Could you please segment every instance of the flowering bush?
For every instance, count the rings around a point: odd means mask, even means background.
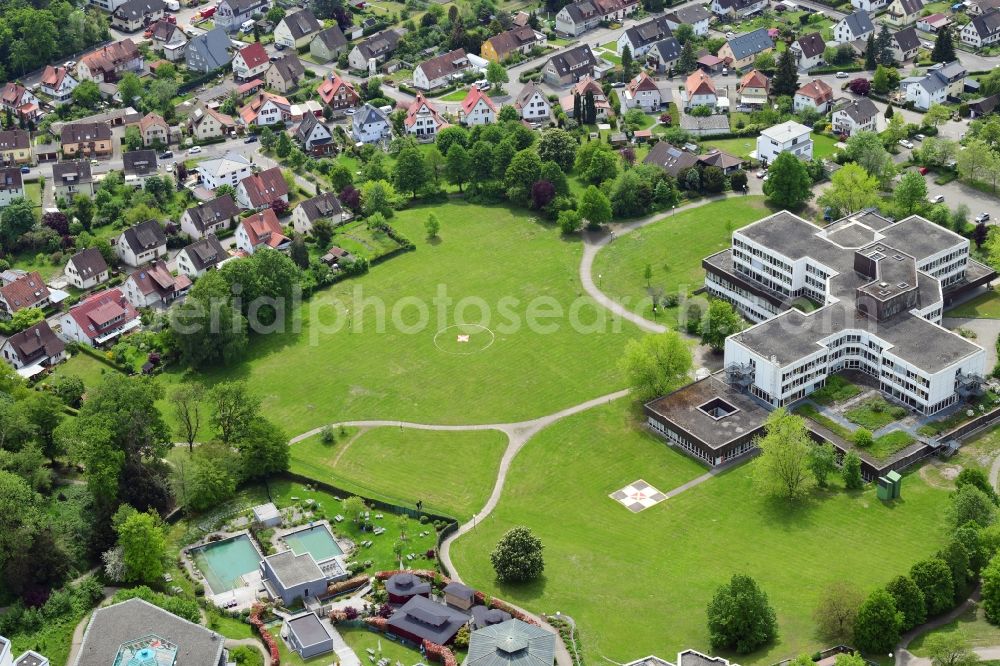
[[[457,666],[457,661],[451,650],[445,646],[425,640],[421,643],[428,658],[440,662],[445,666]]]
[[[380,631],[384,632],[387,628],[388,624],[386,618],[378,617],[369,617],[364,620],[368,625]]]
[[[257,629],[268,650],[271,660],[273,666],[280,666],[280,655],[277,643],[273,635],[265,627],[261,616],[264,610],[264,606],[260,604],[255,604],[252,608],[251,612],[248,618],[250,624]]]
[[[328,585],[327,590],[327,594],[333,596],[341,593],[361,586],[368,580],[368,576],[362,575],[358,575],[351,578]]]

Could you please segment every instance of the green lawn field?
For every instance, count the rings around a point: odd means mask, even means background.
[[[377,497],[410,505],[420,499],[427,510],[467,520],[484,505],[494,485],[500,460],[507,445],[507,437],[499,431],[431,431],[385,427],[367,430],[356,436],[338,437],[335,444],[324,444],[318,435],[292,445],[292,471],[333,484],[369,497]]]
[[[945,316],[950,317],[993,318],[1000,318],[1000,293],[990,290],[945,312]]]
[[[749,158],[750,153],[756,150],[756,137],[751,137],[714,140],[710,139],[705,142],[705,148],[717,148],[723,151],[742,158]],[[837,140],[825,135],[812,134],[813,146],[813,157],[818,158],[828,158],[835,152]]]
[[[945,532],[941,510],[948,490],[928,486],[917,473],[905,476],[901,501],[886,505],[876,499],[874,488],[847,494],[839,483],[792,507],[756,496],[748,464],[740,466],[635,515],[608,497],[613,491],[641,478],[665,493],[701,472],[700,466],[634,426],[629,404],[623,400],[565,419],[538,434],[513,462],[498,509],[452,547],[453,560],[467,583],[538,612],[570,614],[576,621],[587,663],[623,662],[651,654],[667,656],[687,647],[709,651],[705,609],[716,588],[736,572],[752,575],[769,595],[779,621],[779,638],[772,646],[749,655],[728,655],[743,664],[766,664],[826,646],[815,635],[812,613],[826,583],[850,579],[866,591],[883,584],[938,548]],[[516,524],[531,527],[545,544],[545,575],[539,582],[525,586],[497,585],[488,557],[499,536]]]
[[[919,637],[910,643],[907,650],[916,655],[922,657],[929,657],[925,647],[930,636],[960,632],[965,636],[973,647],[993,647],[1000,644],[1000,627],[990,624],[985,618],[983,608],[979,606],[966,612],[957,620]]]
[[[368,275],[344,281],[318,294],[303,305],[301,331],[255,336],[247,359],[234,368],[195,373],[165,373],[160,380],[169,385],[195,376],[209,384],[226,379],[246,379],[263,396],[263,409],[292,436],[317,426],[341,420],[373,418],[410,420],[428,423],[484,423],[516,421],[540,416],[624,387],[624,380],[617,364],[625,343],[639,334],[631,324],[617,321],[583,295],[577,274],[582,250],[578,240],[563,240],[557,229],[509,208],[450,203],[429,208],[417,207],[395,215],[392,224],[418,248],[374,267]],[[469,324],[482,320],[490,330],[490,344],[469,344],[461,354],[455,349],[460,332],[451,328],[459,319]],[[440,238],[427,242],[423,224],[432,210],[441,222]],[[574,315],[580,326],[573,327],[567,317],[543,316],[558,311]]]
[[[649,263],[653,274],[649,285],[664,289],[664,295],[689,294],[703,285],[705,275],[700,263],[704,257],[729,247],[732,231],[769,214],[762,197],[748,196],[711,203],[666,217],[659,222],[623,236],[601,250],[594,262],[594,278],[604,293],[644,316],[653,318],[645,277],[645,268]],[[659,314],[659,320],[671,325],[676,323],[679,308],[672,308]]]

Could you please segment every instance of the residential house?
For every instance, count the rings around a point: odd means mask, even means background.
[[[79,123],[68,123],[62,126],[60,133],[62,152],[64,156],[110,157],[113,153],[112,134],[110,126],[104,122],[81,122]]]
[[[241,220],[236,232],[236,244],[238,249],[250,254],[260,247],[268,247],[279,250],[285,250],[290,244],[291,240],[286,236],[273,210],[267,208]]]
[[[127,229],[112,241],[117,254],[122,263],[132,267],[137,267],[167,256],[166,238],[163,228],[157,220],[148,220]]]
[[[175,664],[209,666],[223,666],[236,660],[230,659],[223,636],[196,623],[188,621],[139,598],[132,599],[95,609],[83,637],[74,666],[96,666],[142,664]]]
[[[972,16],[984,14],[994,9],[1000,9],[1000,0],[966,0],[964,9],[967,15]]]
[[[382,111],[366,103],[352,116],[352,136],[356,141],[364,143],[376,143],[389,138],[392,132],[392,126],[386,114]]]
[[[698,162],[698,157],[692,153],[676,147],[664,141],[660,141],[652,147],[644,160],[644,164],[654,165],[662,169],[668,174],[675,178],[679,176],[683,170],[697,166]]]
[[[236,202],[242,209],[258,209],[270,207],[274,201],[279,199],[287,203],[289,193],[287,184],[280,168],[276,166],[248,176],[242,179],[237,186]]]
[[[122,286],[127,300],[136,308],[163,308],[168,306],[176,300],[186,294],[192,284],[190,278],[183,274],[175,278],[171,273],[164,261],[159,260],[132,272]]]
[[[788,152],[803,160],[808,161],[812,159],[813,147],[810,128],[794,121],[788,121],[763,130],[757,138],[756,158],[765,164],[771,164],[779,153]]]
[[[232,60],[232,67],[234,75],[240,80],[250,80],[264,73],[270,66],[269,56],[262,43],[255,42],[240,49],[234,56]]]
[[[683,110],[688,111],[697,106],[707,106],[714,109],[718,101],[717,90],[710,76],[701,70],[697,70],[686,78],[685,84],[682,94]]]
[[[789,47],[796,57],[799,69],[804,70],[808,70],[823,63],[823,58],[826,45],[820,32],[815,32],[801,36],[795,41]]]
[[[683,47],[675,37],[669,37],[654,44],[652,48],[646,55],[647,66],[653,66],[659,72],[665,72],[674,68],[682,53]]]
[[[151,38],[155,48],[158,47],[165,59],[171,62],[177,62],[182,59],[189,39],[181,27],[166,20],[161,20],[151,26]]]
[[[417,65],[413,72],[413,86],[419,90],[428,91],[444,86],[461,77],[465,73],[475,68],[463,47],[425,61]]]
[[[147,146],[166,147],[169,142],[169,126],[163,118],[155,113],[148,113],[139,122],[139,129],[143,139],[143,145]]]
[[[598,60],[591,50],[589,45],[584,44],[552,56],[543,67],[543,79],[552,86],[564,86],[572,84],[585,77],[592,77],[599,76],[598,65]]]
[[[232,60],[229,52],[231,42],[225,29],[217,25],[216,27],[206,33],[192,37],[185,50],[185,61],[189,70],[202,73],[208,73],[228,66]]]
[[[404,123],[404,127],[406,132],[421,141],[430,141],[434,139],[439,131],[449,125],[437,110],[422,94],[418,92],[415,99],[409,106]]]
[[[45,68],[40,81],[40,88],[42,92],[50,97],[53,104],[61,104],[71,101],[71,95],[73,90],[78,84],[77,80],[72,76],[67,68],[62,66],[54,67],[50,65]]]
[[[135,32],[164,17],[165,5],[163,0],[127,0],[112,12],[111,27],[124,32]]]
[[[302,145],[306,154],[317,156],[326,155],[336,152],[336,145],[332,140],[332,133],[327,125],[314,114],[309,113],[305,115],[294,131],[294,136]]]
[[[1000,94],[996,94],[991,96],[975,100],[969,102],[970,118],[978,118],[994,112],[1000,104]]]
[[[413,598],[418,597],[430,598],[433,590],[431,584],[423,578],[413,573],[404,571],[393,575],[385,580],[385,589],[389,603],[397,605],[405,604]]]
[[[22,331],[13,334],[5,340],[0,348],[0,356],[23,377],[30,377],[66,359],[65,344],[52,330],[47,319],[42,321]],[[47,662],[35,661],[24,661],[20,659],[14,664],[47,664]]]
[[[934,103],[944,103],[949,97],[956,98],[963,92],[966,69],[957,60],[949,63],[940,63],[929,67],[923,76],[907,77],[900,82],[900,87],[904,94],[906,101],[912,101],[917,109],[925,112]]]
[[[151,176],[157,175],[157,159],[156,152],[152,149],[130,151],[123,153],[123,170],[125,183],[144,187],[147,179]]]
[[[883,20],[890,25],[899,27],[909,25],[915,22],[919,19],[924,6],[923,0],[892,0],[888,6],[887,12],[883,15]]]
[[[768,0],[712,0],[711,7],[711,11],[716,15],[722,18],[731,20],[741,18],[755,14],[764,10],[768,7]]]
[[[4,273],[0,281],[0,317],[10,319],[16,312],[28,308],[45,308],[50,302],[50,293],[48,288],[38,272],[9,271]]]
[[[192,280],[197,278],[210,270],[217,268],[231,257],[223,247],[214,233],[210,233],[206,236],[185,247],[179,251],[176,257],[176,263],[178,271]]]
[[[59,162],[52,165],[54,193],[57,199],[61,198],[70,203],[77,194],[84,194],[92,197],[94,193],[94,183],[91,170],[91,165],[89,161],[80,159]]]
[[[307,234],[311,232],[314,224],[320,220],[328,220],[333,227],[345,222],[352,217],[350,211],[343,208],[336,196],[331,191],[315,196],[300,203],[294,210],[292,214],[293,227],[296,232],[302,234]]]
[[[290,53],[273,61],[270,68],[266,71],[265,80],[268,87],[282,93],[287,93],[296,89],[305,76],[305,68],[296,54]]]
[[[302,9],[292,13],[286,14],[274,29],[274,43],[291,49],[298,49],[307,46],[313,37],[323,29],[323,25],[309,9]]]
[[[815,79],[806,83],[797,90],[793,100],[793,109],[797,113],[809,108],[823,115],[830,111],[833,103],[833,88],[821,79]]]
[[[709,116],[694,116],[687,114],[681,114],[680,126],[683,131],[697,137],[707,137],[730,133],[729,115],[722,113]]]
[[[112,83],[118,80],[127,71],[138,72],[143,69],[144,60],[135,43],[130,38],[126,39],[103,46],[82,56],[76,67],[77,80],[82,81],[89,80],[98,83]]]
[[[774,48],[774,43],[768,32],[768,28],[761,28],[750,32],[737,35],[727,41],[719,50],[718,57],[727,62],[729,67],[739,70],[752,66],[757,56],[771,52]]]
[[[240,216],[240,210],[231,195],[226,194],[192,208],[187,208],[180,218],[180,225],[181,231],[194,239],[200,239],[210,235],[219,234],[234,227]]]
[[[893,57],[896,62],[901,63],[912,60],[916,57],[921,45],[915,26],[911,26],[897,31],[892,36],[891,48],[893,53]]]
[[[726,176],[741,168],[743,161],[741,158],[731,155],[718,149],[713,148],[707,152],[698,156],[698,163],[705,167],[712,166],[720,168]]]
[[[400,31],[390,29],[375,34],[368,37],[354,47],[349,54],[349,67],[353,70],[374,73],[378,65],[383,64],[396,49],[402,36]]]
[[[24,164],[32,162],[32,152],[30,136],[27,130],[20,129],[0,130],[0,161],[4,164]]]
[[[737,85],[736,90],[739,95],[739,104],[745,107],[758,108],[762,108],[767,105],[770,87],[770,79],[764,74],[755,69],[753,69],[743,76]]]
[[[596,121],[601,122],[606,122],[613,111],[610,102],[605,95],[602,87],[590,77],[585,77],[569,89],[569,94],[560,99],[560,104],[564,112],[571,117],[575,117],[575,101],[578,95],[582,105],[587,97],[588,93],[592,96],[596,113]]]
[[[917,29],[925,32],[936,33],[945,27],[951,25],[952,21],[950,17],[941,13],[934,13],[927,16],[922,17],[917,20]]]
[[[0,91],[0,108],[11,113],[15,117],[25,120],[36,120],[40,114],[39,100],[29,89],[17,83],[9,82]]]
[[[461,628],[469,622],[469,615],[422,596],[414,596],[394,612],[387,621],[387,631],[421,645],[425,640],[440,645],[450,643]],[[432,622],[427,620],[433,618]]]
[[[459,121],[467,125],[477,125],[490,124],[496,122],[498,110],[496,105],[489,96],[477,87],[472,86],[462,103],[459,112]]]
[[[859,9],[840,20],[834,27],[834,37],[837,42],[842,44],[865,39],[874,32],[874,27],[867,11]]]
[[[303,660],[334,651],[334,641],[333,630],[320,620],[312,610],[307,610],[285,618],[282,635],[286,637],[286,641],[289,647],[300,656]]]
[[[961,41],[976,48],[987,46],[1000,41],[1000,9],[992,9],[984,13],[973,17],[969,23],[962,27],[960,34]]]
[[[236,125],[235,119],[218,111],[206,105],[199,105],[193,111],[188,119],[189,126],[195,139],[201,141],[221,137],[235,131]]]
[[[348,46],[348,42],[339,25],[335,23],[330,27],[325,29],[316,34],[309,44],[310,54],[317,60],[322,63],[329,62],[338,59],[341,53],[345,52]]]
[[[239,120],[244,126],[257,125],[263,126],[286,122],[290,117],[290,104],[287,98],[264,91],[260,91],[251,101],[240,110]]]
[[[851,0],[852,6],[857,10],[861,10],[869,13],[873,13],[888,6],[891,0]]]
[[[639,108],[647,113],[652,113],[660,109],[661,103],[661,95],[659,87],[645,72],[640,72],[625,88],[620,89],[619,96],[623,110],[628,110],[632,108]]]
[[[877,132],[877,119],[879,112],[874,103],[865,96],[854,100],[847,100],[837,106],[832,115],[832,123],[834,132],[848,136],[852,136],[857,133],[863,131]]]
[[[691,25],[695,36],[707,36],[709,31],[709,27],[711,16],[710,12],[701,5],[696,4],[678,8],[667,12],[664,17],[667,21],[668,26],[673,32],[682,24]]]
[[[272,6],[271,0],[221,0],[218,4],[218,8],[212,18],[216,26],[221,28],[230,33],[238,31],[244,22],[252,19],[255,14],[265,15]]]
[[[324,79],[317,88],[317,92],[322,102],[333,111],[337,112],[356,107],[360,102],[360,97],[350,82],[332,72],[330,76]]]
[[[520,112],[522,119],[528,122],[535,122],[548,119],[551,113],[551,105],[543,91],[533,82],[528,82],[514,100],[514,107]]]
[[[620,57],[626,46],[630,49],[633,58],[640,60],[653,46],[657,42],[673,36],[668,20],[664,15],[636,25],[624,31],[616,43],[616,51]]]
[[[23,198],[25,195],[22,179],[22,175],[18,167],[0,167],[0,208],[4,208],[10,204],[15,198]]]
[[[516,27],[491,37],[483,42],[480,52],[481,57],[491,62],[504,62],[514,55],[519,54],[525,56],[529,55],[533,49],[544,47],[547,43],[547,39],[544,34],[534,30],[529,25]]]
[[[602,22],[620,21],[635,12],[640,6],[639,0],[578,0],[561,8],[556,16],[556,33],[572,36],[578,36],[589,30],[596,28]]]
[[[86,297],[59,318],[61,337],[65,340],[97,347],[114,340],[124,334],[141,326],[140,314],[125,297],[120,288],[112,288]],[[81,656],[83,663],[79,659],[77,663],[101,664],[110,662],[87,661],[89,656]],[[94,627],[94,619],[84,636],[84,646]],[[103,609],[95,611],[95,618]],[[142,632],[150,631],[147,626]]]
[[[109,279],[109,268],[105,259],[98,249],[92,247],[76,252],[68,261],[64,270],[64,275],[70,284],[80,290],[87,290],[105,282]]]

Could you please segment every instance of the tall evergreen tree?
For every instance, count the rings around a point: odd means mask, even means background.
[[[895,62],[892,50],[892,36],[887,26],[883,24],[876,39],[876,59],[878,63],[887,66],[892,66]]]
[[[596,106],[593,92],[589,90],[585,93],[584,104],[584,122],[587,124],[592,124],[596,122]]]
[[[946,26],[939,32],[930,56],[931,60],[936,63],[940,63],[951,62],[956,58],[952,31],[950,26]]]
[[[580,95],[575,92],[574,97],[573,118],[578,122],[582,122],[582,101]]]
[[[677,71],[685,75],[690,73],[697,67],[697,56],[694,47],[693,41],[689,40],[684,45],[680,56],[677,63]]]
[[[796,60],[791,49],[786,49],[779,57],[776,67],[776,72],[772,81],[772,91],[775,96],[794,96],[799,87],[798,82],[798,70]]]
[[[630,47],[627,43],[622,50],[621,56],[622,76],[622,80],[626,81],[630,80],[633,63],[632,53]]]
[[[875,70],[877,66],[875,36],[872,32],[868,37],[865,54],[865,69],[871,71]]]

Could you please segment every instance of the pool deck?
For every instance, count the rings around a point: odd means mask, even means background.
[[[236,605],[228,606],[227,610],[238,610],[249,609],[258,599],[264,589],[260,579],[260,570],[243,575],[244,580],[251,584],[242,586],[226,591],[217,592],[213,590],[203,574],[194,562],[194,552],[207,546],[211,546],[241,537],[246,536],[260,559],[264,559],[263,553],[249,530],[241,530],[236,532],[214,532],[196,542],[185,546],[182,550],[184,566],[192,579],[205,587],[205,597],[221,608],[235,601]],[[216,535],[222,537],[213,540]]]
[[[332,559],[341,558],[342,565],[346,561],[353,552],[355,548],[355,544],[351,540],[338,537],[329,521],[324,519],[310,522],[305,524],[287,528],[277,528],[271,540],[273,546],[279,551],[290,549],[290,546],[286,543],[285,539],[288,535],[322,526],[326,526],[325,527],[342,552],[342,554],[320,560],[316,563]]]

